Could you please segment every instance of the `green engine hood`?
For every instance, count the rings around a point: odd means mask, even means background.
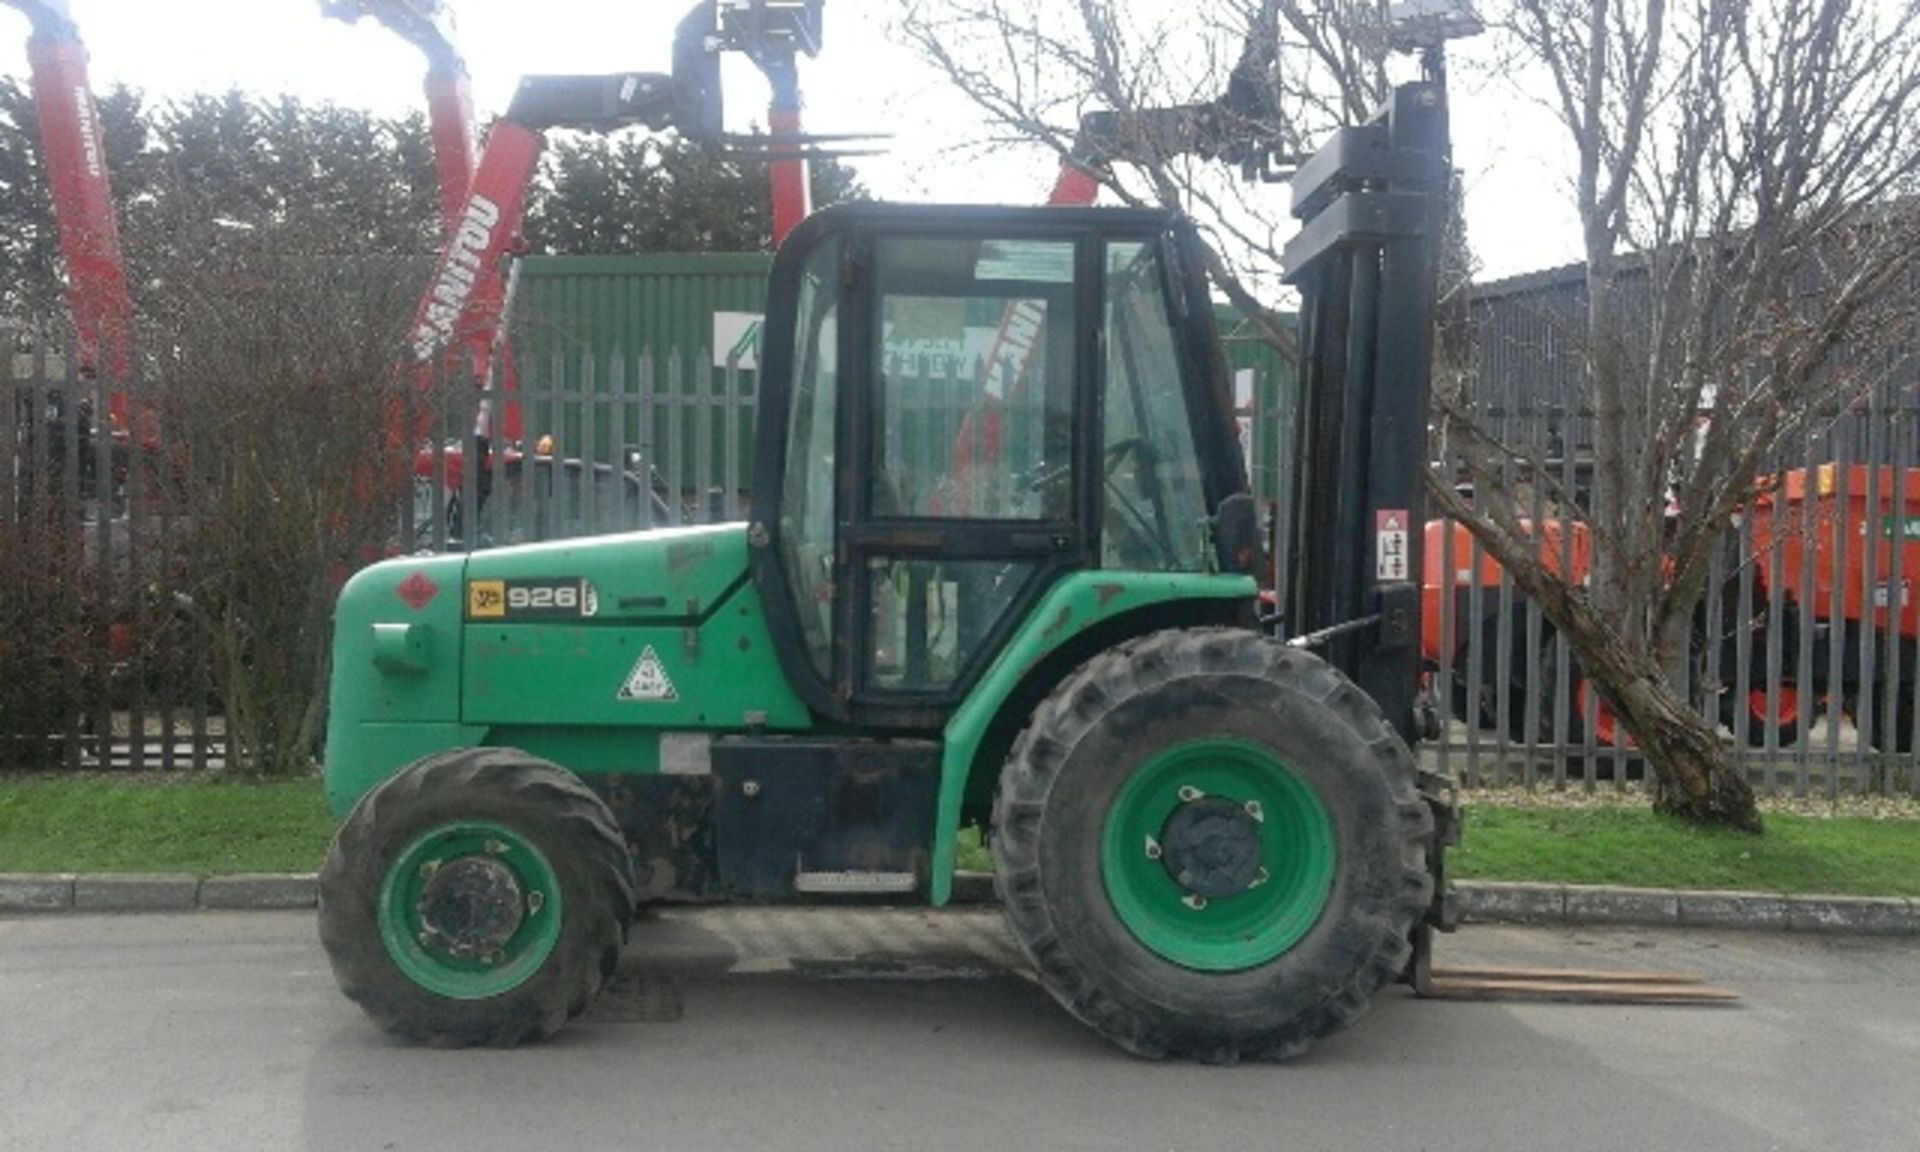
[[[467,562],[463,612],[469,622],[663,622],[698,620],[745,579],[748,564],[745,525],[736,523],[557,541],[474,553]]]

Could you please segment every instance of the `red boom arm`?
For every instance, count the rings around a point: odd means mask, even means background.
[[[468,187],[475,168],[476,139],[468,73],[456,41],[452,8],[442,0],[321,0],[322,15],[350,23],[369,17],[420,50],[429,62],[424,84],[444,232],[450,238],[459,226]]]
[[[458,228],[467,190],[476,169],[476,147],[469,79],[465,69],[436,67],[429,69],[424,86],[428,104],[430,129],[444,230],[449,237]]]
[[[772,207],[772,241],[776,249],[782,244],[788,233],[812,212],[809,164],[805,157],[788,157],[773,160],[769,166]],[[776,93],[776,101],[769,109],[769,121],[774,148],[782,148],[782,140],[798,140],[802,133],[800,108],[796,99],[791,106],[782,106]]]
[[[86,50],[62,2],[4,1],[28,14],[35,27],[28,48],[44,161],[67,277],[67,297],[75,330],[80,371],[118,385],[129,377],[132,311],[118,233],[98,112],[89,85]],[[117,386],[110,392],[109,411],[116,427],[125,427],[127,399]]]
[[[505,118],[492,128],[480,163],[409,330],[418,386],[424,390],[434,383],[448,354],[465,348],[474,367],[483,372],[490,362],[505,303],[505,285],[501,273],[502,264],[518,238],[527,189],[545,143],[541,133]],[[517,405],[508,405],[500,431],[510,441],[521,435]],[[425,416],[416,418],[410,439],[416,442],[427,434],[429,422]],[[491,414],[483,410],[476,432],[492,436]]]

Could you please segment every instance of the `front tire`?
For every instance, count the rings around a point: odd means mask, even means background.
[[[995,816],[995,870],[1010,925],[1050,994],[1077,1017],[1131,1053],[1212,1061],[1290,1057],[1357,1018],[1377,990],[1406,966],[1411,931],[1430,903],[1432,883],[1425,858],[1432,816],[1416,791],[1414,758],[1369,697],[1325,662],[1249,631],[1195,630],[1156,633],[1097,656],[1066,680],[1038,709],[1003,772]]]
[[[341,989],[388,1033],[439,1046],[510,1046],[551,1035],[586,1008],[614,970],[633,913],[634,883],[624,842],[605,803],[567,770],[512,749],[471,748],[420,759],[363,796],[333,840],[319,883],[319,932]]]

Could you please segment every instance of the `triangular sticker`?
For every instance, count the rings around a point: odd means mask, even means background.
[[[648,701],[665,702],[677,700],[677,692],[654,648],[647,645],[617,694],[617,699],[625,701]]]

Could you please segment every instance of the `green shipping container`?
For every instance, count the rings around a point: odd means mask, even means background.
[[[523,424],[529,442],[550,434],[559,454],[604,460],[636,450],[684,493],[700,495],[715,488],[744,492],[750,486],[757,335],[771,255],[764,253],[528,257],[520,265],[513,316],[514,353],[526,399]],[[722,364],[734,345],[745,358],[730,380]],[[645,393],[656,397],[644,412],[637,399]],[[726,345],[715,357],[716,338]]]

